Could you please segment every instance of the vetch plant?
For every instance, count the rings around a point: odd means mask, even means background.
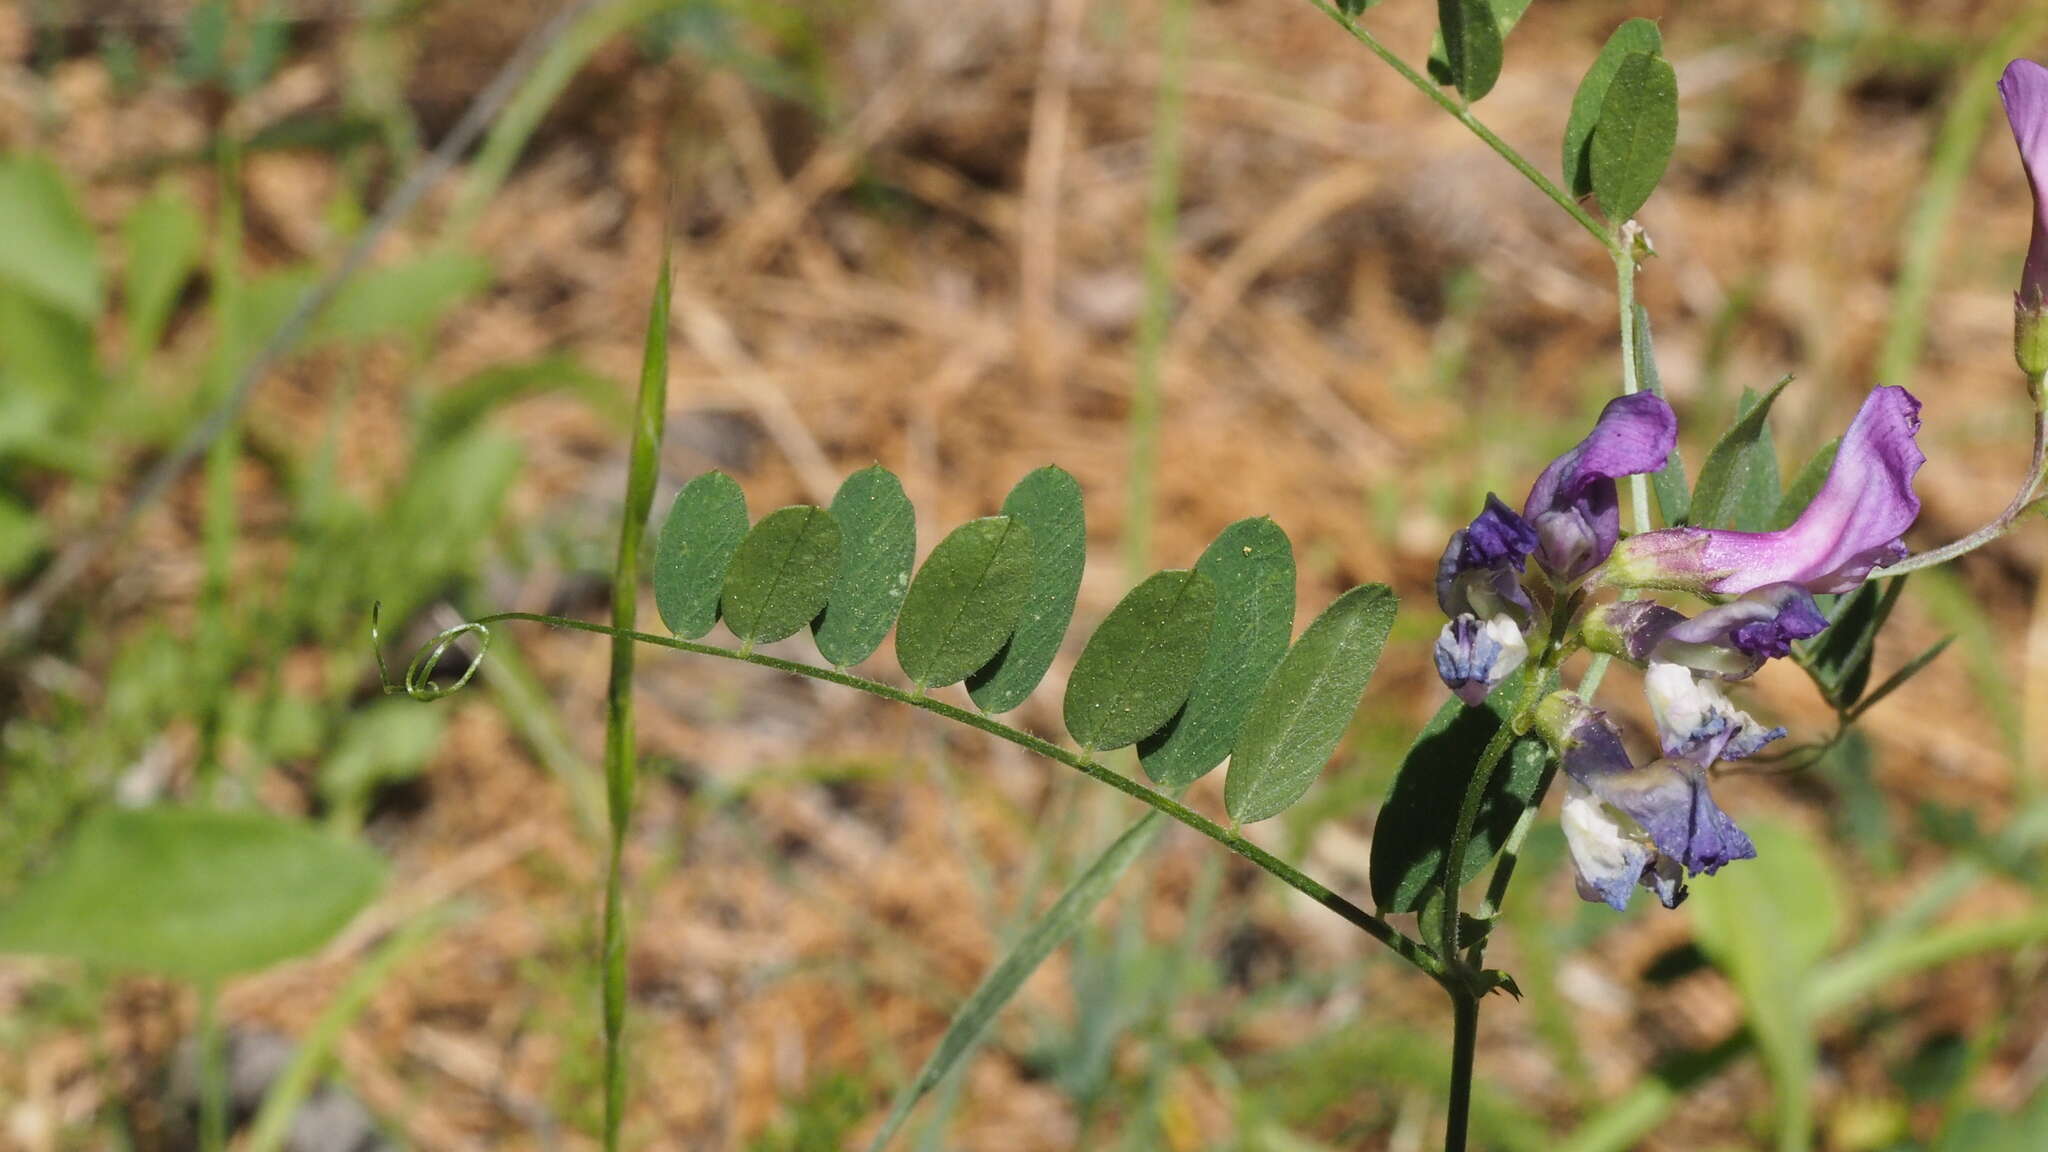
[[[1616,268],[1621,389],[1580,442],[1537,473],[1518,508],[1495,495],[1447,543],[1434,588],[1445,622],[1433,658],[1451,697],[1418,735],[1399,769],[1373,838],[1370,911],[1244,836],[1241,826],[1282,814],[1311,788],[1359,707],[1395,621],[1394,592],[1375,583],[1347,590],[1293,637],[1293,547],[1278,523],[1258,517],[1233,523],[1191,566],[1154,572],[1123,597],[1083,647],[1066,684],[1063,744],[999,721],[1042,682],[1072,621],[1086,552],[1083,496],[1071,476],[1051,465],[1022,478],[997,510],[952,529],[917,565],[916,517],[896,478],[878,465],[849,476],[829,505],[781,508],[751,522],[741,486],[716,471],[690,481],[662,519],[653,548],[653,595],[668,636],[640,630],[634,617],[666,387],[667,267],[654,292],[608,625],[513,610],[442,631],[386,689],[429,700],[462,687],[482,665],[494,626],[524,620],[608,636],[613,644],[606,761],[611,840],[604,918],[605,1147],[620,1146],[627,1028],[622,846],[635,801],[630,682],[638,644],[751,663],[906,704],[1032,751],[1149,807],[1013,946],[961,1009],[931,1058],[899,1095],[872,1146],[883,1147],[1041,961],[1076,929],[1167,817],[1203,834],[1388,947],[1443,988],[1454,1012],[1444,1149],[1466,1147],[1480,1002],[1515,981],[1485,964],[1490,925],[1503,909],[1525,836],[1562,770],[1561,822],[1580,896],[1620,910],[1641,887],[1667,908],[1764,851],[1712,794],[1713,776],[1738,762],[1805,763],[1938,654],[1939,645],[1870,689],[1871,654],[1907,572],[1951,560],[2000,536],[2041,503],[2048,306],[2042,216],[2016,303],[2016,352],[2036,405],[2034,462],[2010,508],[1976,534],[1914,556],[1904,541],[1918,516],[1919,400],[1899,386],[1873,388],[1845,432],[1781,492],[1766,423],[1785,384],[1749,398],[1689,485],[1677,450],[1679,419],[1659,388],[1647,314],[1633,299],[1639,262],[1654,250],[1635,216],[1661,181],[1677,137],[1677,82],[1654,23],[1625,22],[1592,62],[1564,125],[1562,182],[1552,180],[1486,128],[1471,110],[1499,78],[1506,37],[1527,4],[1509,0],[1443,0],[1440,47],[1425,76],[1354,21],[1366,4],[1315,2],[1350,34],[1484,141],[1598,241]],[[1832,736],[1779,753],[1788,732],[1737,706],[1727,690],[1780,658],[1802,666],[1838,714]],[[2048,70],[2018,61],[2000,85],[2031,180],[2048,167]],[[1640,668],[1656,731],[1647,756],[1595,700],[1614,660]],[[1181,802],[1183,791],[1226,761],[1224,826]],[[756,650],[808,630],[824,663],[809,665]],[[876,656],[891,632],[904,687],[850,670]],[[445,687],[430,679],[443,654],[464,638],[476,646],[459,680]],[[1788,1102],[1780,1123],[1781,1147],[1803,1147],[1810,1123]],[[1104,764],[1104,753],[1135,747],[1144,780]],[[1583,651],[1591,658],[1568,685],[1568,662]],[[1464,890],[1492,865],[1476,903]],[[722,623],[735,645],[705,642]]]

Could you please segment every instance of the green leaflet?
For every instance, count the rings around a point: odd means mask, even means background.
[[[684,639],[699,639],[708,633],[716,623],[726,574],[748,528],[745,494],[735,480],[721,472],[712,471],[692,479],[676,496],[657,540],[652,578],[660,617],[672,633]]]
[[[98,318],[102,291],[93,231],[71,188],[54,162],[37,156],[0,157],[0,220],[7,221],[7,242],[0,245],[0,284],[11,284],[73,319],[89,323]]]
[[[1792,379],[1788,375],[1760,397],[1746,390],[1736,422],[1721,436],[1704,463],[1690,503],[1689,522],[1703,528],[1743,528],[1747,530],[1764,525],[1775,512],[1779,501],[1776,459],[1767,424],[1768,412]]]
[[[1488,0],[1438,0],[1439,34],[1444,47],[1444,69],[1449,81],[1468,102],[1475,102],[1489,93],[1497,81],[1503,64],[1503,26]]]
[[[1158,811],[1149,811],[1128,829],[1085,870],[1051,908],[1024,933],[957,1010],[939,1044],[912,1081],[898,1092],[889,1114],[868,1147],[871,1152],[885,1148],[920,1099],[941,1081],[1044,960],[1073,934],[1108,893],[1112,885],[1149,844],[1160,828]]]
[[[729,629],[746,646],[782,639],[802,628],[824,608],[838,567],[841,549],[840,533],[829,511],[814,506],[800,505],[780,509],[763,518],[743,539],[727,573],[721,597],[721,613]]]
[[[1597,202],[1610,219],[1620,222],[1633,216],[1651,196],[1666,170],[1676,141],[1678,118],[1676,77],[1669,63],[1658,56],[1638,51],[1625,55],[1607,87],[1589,149],[1592,190]]]
[[[920,690],[957,683],[987,663],[1011,636],[1030,592],[1033,541],[1030,529],[1010,516],[976,519],[958,527],[938,544],[918,571],[905,598],[897,626],[896,647],[899,664]]]
[[[1466,707],[1454,698],[1446,701],[1410,746],[1375,824],[1369,872],[1374,900],[1382,914],[1419,911],[1430,892],[1440,886],[1446,857],[1466,789],[1484,750],[1519,701],[1525,680],[1517,676],[1504,683],[1481,707]],[[1549,756],[1541,739],[1532,735],[1517,739],[1491,779],[1468,844],[1460,885],[1474,878],[1499,849],[1540,785]]]
[[[1428,75],[1440,85],[1455,86],[1456,82],[1448,57],[1443,30],[1440,26],[1434,38],[1426,66]],[[1488,0],[1488,5],[1492,10],[1500,38],[1503,42],[1530,6],[1531,0]]]
[[[101,811],[89,816],[48,869],[29,880],[0,910],[0,951],[54,956],[197,981],[213,981],[307,954],[327,941],[373,898],[383,883],[384,866],[372,849],[257,812],[167,808]]]
[[[123,291],[126,335],[131,365],[156,348],[181,290],[199,263],[204,243],[204,225],[187,202],[165,185],[131,208],[121,227],[127,256]]]
[[[1069,680],[1064,703],[1064,722],[1070,734],[1083,749],[1101,751],[1130,745],[1162,728],[1186,700],[1207,651],[1217,607],[1217,589],[1209,577],[1192,570],[1168,570],[1154,574],[1124,597],[1088,642]]]
[[[1859,703],[1870,676],[1876,636],[1885,624],[1905,586],[1906,576],[1868,581],[1840,601],[1829,614],[1831,623],[1823,633],[1796,649],[1796,659],[1813,674],[1827,699],[1837,707],[1845,710]]]
[[[1070,625],[1085,565],[1087,540],[1082,492],[1074,478],[1059,467],[1045,466],[1023,477],[1006,497],[1001,512],[1029,529],[1033,555],[1028,595],[1012,635],[993,660],[977,670],[968,680],[969,693],[976,706],[989,713],[1003,713],[1020,705],[1036,687],[1049,668]]]
[[[894,621],[908,588],[915,559],[915,511],[894,474],[876,464],[845,479],[835,496],[830,511],[841,532],[842,558],[823,613],[813,623],[816,645],[824,658],[841,669],[865,659],[879,647]]]
[[[1675,442],[1663,467],[1650,478],[1665,525],[1676,525],[1684,522],[1689,509],[1690,501],[1683,459]],[[1635,360],[1638,380],[1643,388],[1660,397],[1665,397],[1656,363],[1649,317],[1646,309],[1638,304],[1635,310]]]
[[[1780,500],[1767,527],[1772,530],[1789,526],[1805,509],[1825,482],[1842,440],[1838,437],[1824,446],[1804,465]]]
[[[1572,195],[1582,197],[1593,193],[1590,147],[1610,84],[1625,58],[1634,53],[1661,54],[1661,35],[1655,22],[1640,17],[1623,22],[1612,34],[1582,80],[1575,94],[1564,133],[1562,166],[1563,182]]]
[[[1232,819],[1242,825],[1279,814],[1305,794],[1330,758],[1353,717],[1375,668],[1397,612],[1397,600],[1388,586],[1375,584],[1356,587],[1343,594],[1312,622],[1267,681],[1255,707],[1239,731],[1225,788],[1225,805]]]
[[[1263,686],[1284,657],[1293,629],[1296,569],[1291,545],[1285,533],[1269,518],[1239,520],[1225,529],[1200,558],[1195,569],[1215,583],[1218,604],[1207,651],[1185,705],[1167,726],[1140,742],[1141,758],[1148,777],[1165,788],[1184,789],[1223,761]]]

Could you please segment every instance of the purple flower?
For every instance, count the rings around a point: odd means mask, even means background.
[[[2031,60],[2015,59],[2009,65],[1997,84],[2034,199],[2035,211],[2030,241],[2016,302],[2022,310],[2038,313],[2048,306],[2048,69]]]
[[[1705,777],[1714,757],[1741,743],[1743,752],[1762,746],[1751,720],[1729,707],[1730,718],[1702,705],[1700,713],[1722,723],[1718,730],[1704,719],[1699,732],[1665,732],[1667,750],[1677,751],[1640,768],[1629,758],[1619,730],[1605,714],[1571,692],[1557,692],[1539,705],[1535,725],[1552,745],[1567,776],[1584,794],[1566,826],[1568,843],[1572,843],[1582,894],[1621,907],[1635,884],[1656,888],[1669,907],[1684,895],[1674,865],[1692,874],[1711,874],[1730,861],[1755,857],[1754,844],[1713,801]],[[1627,841],[1654,849],[1653,854],[1626,851]],[[1588,800],[1598,802],[1598,811],[1588,810]]]
[[[1859,585],[1874,568],[1899,561],[1907,554],[1901,538],[1917,517],[1920,505],[1911,484],[1925,457],[1916,444],[1920,403],[1902,387],[1878,387],[1872,391],[1844,436],[1828,476],[1814,498],[1793,524],[1779,531],[1756,533],[1683,527],[1642,534],[1618,545],[1608,564],[1604,580],[1618,586],[1657,587],[1738,595],[1775,584],[1794,584],[1810,592],[1841,593]]]
[[[1792,642],[1816,636],[1829,625],[1811,595],[1795,584],[1777,584],[1754,590],[1733,601],[1715,606],[1690,619],[1669,607],[1646,600],[1620,601],[1592,610],[1581,630],[1588,647],[1643,665],[1652,661],[1682,665],[1694,671],[1733,680],[1749,677],[1768,660],[1788,655]]]
[[[1534,620],[1534,608],[1519,578],[1538,541],[1534,529],[1496,496],[1489,494],[1484,508],[1468,527],[1453,534],[1441,559],[1436,584],[1438,603],[1447,616],[1475,615],[1486,619],[1505,613],[1515,617],[1519,626],[1526,627]]]
[[[1445,625],[1436,643],[1434,658],[1440,678],[1466,705],[1477,705],[1483,702],[1497,684],[1526,660],[1528,649],[1520,627],[1505,613],[1485,621],[1468,613],[1459,615]]]
[[[1521,513],[1537,534],[1537,561],[1560,582],[1573,582],[1604,562],[1620,537],[1616,478],[1659,470],[1665,463],[1676,441],[1676,417],[1665,400],[1651,393],[1641,392],[1613,399],[1604,408],[1593,430],[1579,444],[1556,459],[1538,476]]]

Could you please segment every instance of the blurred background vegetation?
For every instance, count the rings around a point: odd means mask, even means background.
[[[349,928],[318,950],[221,985],[216,1005],[244,1147],[589,1148],[600,1112],[596,1001],[604,646],[573,634],[498,631],[478,686],[432,707],[382,696],[367,639],[373,599],[394,649],[492,608],[602,613],[642,323],[665,223],[677,233],[665,491],[710,466],[740,478],[755,509],[829,498],[841,475],[879,459],[904,478],[927,547],[1048,460],[1081,477],[1094,549],[1080,614],[1096,620],[1147,566],[1187,564],[1225,523],[1271,512],[1299,544],[1305,606],[1365,579],[1394,583],[1407,605],[1354,737],[1308,802],[1254,833],[1346,891],[1362,894],[1374,812],[1409,737],[1442,698],[1427,658],[1436,554],[1489,489],[1516,493],[1618,387],[1612,287],[1604,254],[1465,132],[1298,0],[593,0],[570,9],[538,0],[18,0],[0,10],[0,910],[36,885],[74,829],[106,811],[181,802],[264,810],[381,857],[388,871]],[[1701,884],[1684,911],[1580,905],[1553,825],[1540,824],[1492,954],[1528,995],[1485,1016],[1475,1141],[1500,1149],[1734,1149],[1766,1146],[1782,1109],[1811,1114],[1813,1147],[1847,1151],[2047,1148],[2048,534],[2037,528],[1911,583],[1874,663],[1878,679],[1946,634],[1955,645],[1817,767],[1716,785],[1766,853]],[[1696,458],[1748,389],[1796,372],[1774,420],[1787,476],[1842,422],[1871,382],[1906,384],[1925,400],[1922,547],[1959,536],[2000,509],[2025,466],[2028,408],[2008,342],[2030,200],[1989,86],[2009,55],[2048,55],[2048,16],[2031,0],[1537,0],[1515,30],[1483,118],[1547,170],[1578,77],[1624,17],[1659,17],[1684,101],[1674,169],[1641,217],[1659,253],[1641,276],[1665,380]],[[811,1151],[861,1140],[1002,945],[1136,812],[1009,748],[764,670],[647,653],[638,680],[644,792],[631,844],[634,1147]],[[1444,1008],[1416,975],[1247,867],[1174,828],[926,1106],[899,1145],[921,1149],[1405,1149],[1429,1147],[1447,1061]],[[190,1148],[200,993],[111,958],[0,960],[0,1148]],[[264,350],[524,42],[541,48],[474,148],[386,233],[281,357]],[[1797,672],[1774,668],[1745,701],[1813,740],[1831,715]],[[1388,0],[1364,18],[1412,62],[1428,53],[1435,6]],[[145,482],[217,410],[237,414],[161,492]],[[107,527],[122,526],[59,597],[35,590]],[[1046,690],[1021,722],[1057,731]],[[1220,773],[1189,801],[1220,814]],[[263,887],[224,855],[222,885]],[[221,407],[255,370],[246,409]]]

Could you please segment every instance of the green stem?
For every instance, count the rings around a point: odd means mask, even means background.
[[[1610,251],[1617,250],[1617,243],[1604,226],[1517,151],[1476,118],[1464,104],[1448,95],[1424,75],[1411,67],[1370,33],[1325,0],[1309,0],[1315,7],[1336,22],[1382,61],[1462,124]]]
[[[858,690],[875,697],[914,707],[978,730],[1050,759],[1127,795],[1220,844],[1385,945],[1422,971],[1441,982],[1447,974],[1443,962],[1429,949],[1285,861],[1176,800],[1105,767],[1090,758],[981,714],[923,695],[843,672],[768,656],[558,616],[516,611],[489,614],[460,627],[487,636],[488,625],[508,621],[527,621],[750,664]],[[409,674],[406,686],[430,698],[450,691],[417,684]]]
[[[1615,267],[1620,320],[1623,395],[1633,395],[1640,387],[1637,370],[1635,307],[1635,264],[1633,225],[1629,224],[1620,229],[1619,242],[1611,248]],[[1646,476],[1639,473],[1628,477],[1633,530],[1638,534],[1650,532],[1648,483]]]
[[[635,648],[627,639],[636,622],[640,572],[640,549],[652,507],[666,404],[667,361],[666,340],[670,295],[667,233],[663,233],[661,266],[650,311],[612,591],[613,638],[608,688],[605,766],[610,834],[602,931],[605,1108],[604,1147],[607,1152],[618,1151],[626,1097],[626,1072],[623,1047],[627,992],[626,918],[623,903],[623,856],[636,782],[632,688]]]
[[[1915,555],[1878,571],[1882,576],[1896,576],[1946,563],[1994,541],[2005,535],[2029,509],[2044,480],[2048,478],[2048,408],[2036,413],[2031,463],[2025,479],[2013,499],[1999,516],[1973,533],[1948,545]],[[2030,394],[2039,395],[2043,386],[2042,376],[2030,376],[2029,381]]]
[[[201,1152],[221,1152],[225,1148],[227,1132],[227,1079],[224,1037],[219,1021],[217,985],[210,981],[201,986],[197,1032],[197,1054],[199,1106],[198,1146]]]
[[[1454,1010],[1452,1063],[1443,1152],[1464,1152],[1466,1146],[1475,1058],[1479,999],[1468,990],[1453,987],[1450,991]]]
[[[1516,721],[1504,721],[1487,744],[1464,794],[1450,847],[1446,858],[1441,905],[1442,916],[1439,932],[1443,957],[1447,959],[1457,956],[1458,946],[1459,888],[1471,836],[1490,781],[1516,737]],[[1537,683],[1524,678],[1524,692],[1534,694],[1537,690]]]

